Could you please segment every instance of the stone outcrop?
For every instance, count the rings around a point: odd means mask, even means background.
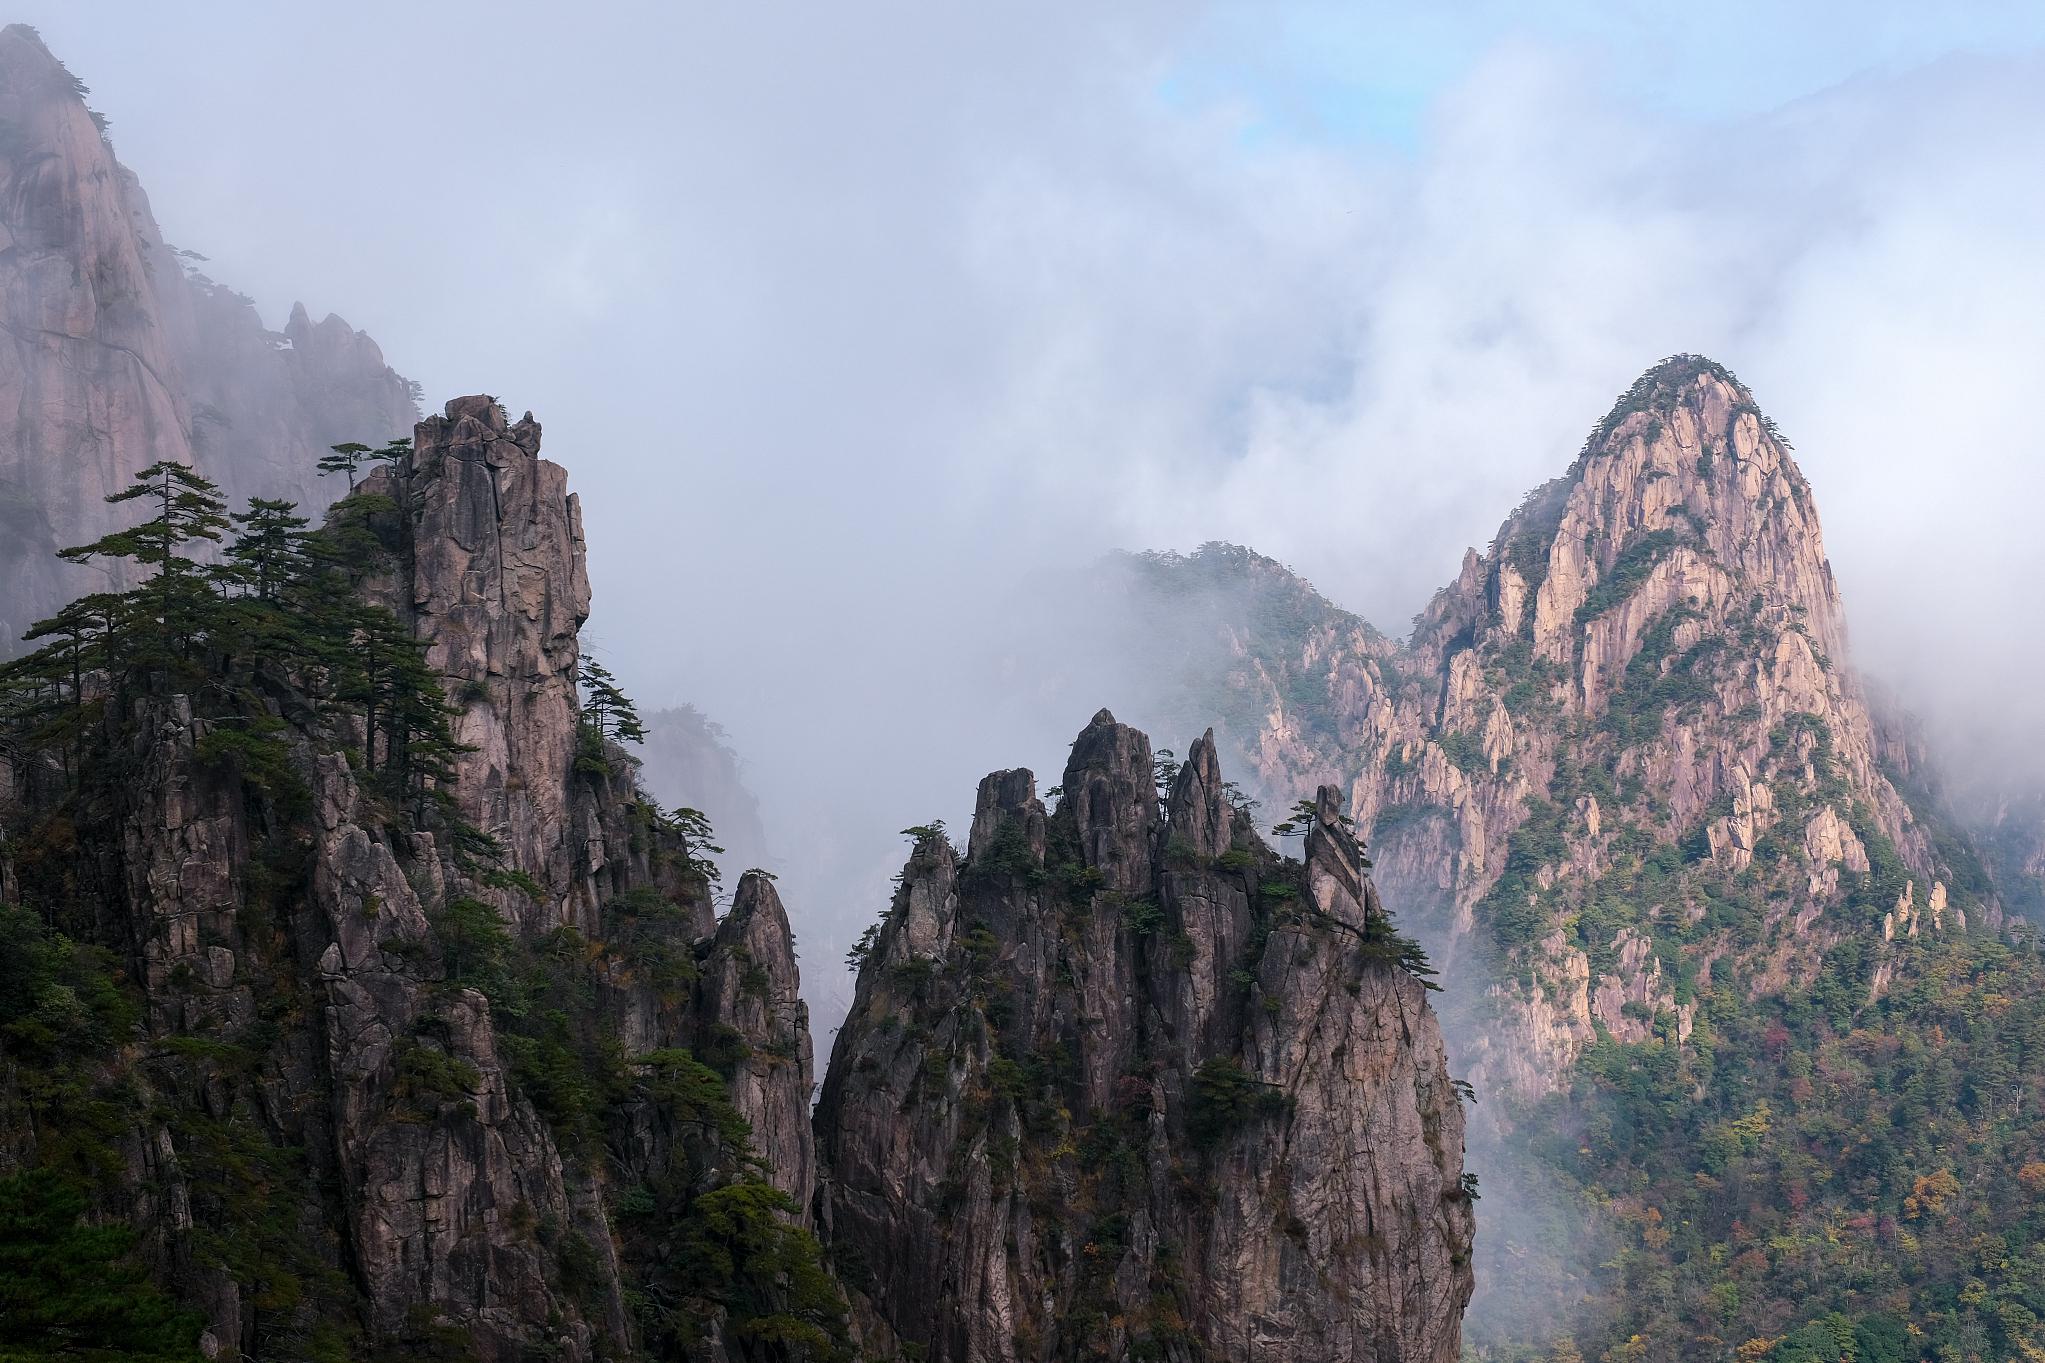
[[[1884,874],[1905,876],[1921,904],[1954,880],[1899,781],[1911,764],[1907,746],[1888,730],[1847,662],[1846,626],[1808,483],[1746,389],[1717,364],[1683,355],[1652,369],[1603,420],[1566,476],[1535,491],[1419,617],[1412,640],[1401,648],[1325,603],[1287,613],[1307,627],[1283,654],[1245,659],[1224,681],[1254,727],[1228,736],[1252,763],[1252,786],[1276,801],[1326,781],[1340,785],[1377,844],[1378,875],[1447,962],[1460,962],[1504,934],[1537,979],[1470,1040],[1474,1081],[1530,1100],[1552,1091],[1603,1021],[1599,998],[1630,1001],[1629,1035],[1655,1014],[1685,1012],[1639,943],[1674,905],[1639,904],[1642,919],[1592,939],[1545,930],[1613,873],[1631,836],[1686,848],[1685,858],[1753,881],[1760,897],[1777,881],[1810,907],[1745,955],[1755,980],[1805,980],[1848,923],[1837,907],[1848,886]],[[1285,571],[1251,555],[1246,572],[1268,580]],[[1871,869],[1870,840],[1888,855]]]
[[[374,343],[333,316],[315,325],[300,306],[281,334],[263,327],[250,301],[200,275],[194,257],[165,245],[136,177],[118,162],[77,82],[26,25],[0,30],[0,578],[10,585],[0,605],[0,651],[10,650],[28,624],[104,581],[95,570],[60,564],[52,551],[91,540],[125,522],[102,499],[128,485],[134,472],[162,459],[191,464],[219,483],[237,508],[251,495],[291,499],[318,511],[343,489],[320,485],[314,461],[331,443],[382,440],[405,433],[417,416],[412,385],[390,370]]]
[[[411,456],[365,481],[365,496],[393,496],[403,513],[399,545],[407,562],[388,602],[428,645],[427,662],[449,681],[456,738],[468,749],[454,757],[461,812],[545,887],[531,926],[541,931],[564,924],[588,931],[599,895],[578,869],[600,876],[607,857],[593,848],[590,812],[576,785],[565,779],[575,764],[580,737],[576,683],[579,629],[591,609],[579,503],[566,489],[566,470],[539,457],[540,427],[529,415],[513,425],[493,398],[471,396],[448,403],[444,415],[419,423]]]
[[[714,1054],[723,1043],[718,1036],[735,1034],[745,1047],[731,1077],[734,1104],[750,1128],[752,1147],[766,1165],[769,1178],[801,1208],[808,1208],[815,1185],[816,1163],[810,1113],[814,1067],[808,1010],[798,991],[799,977],[790,922],[770,876],[753,870],[742,877],[729,910],[710,942],[698,987],[697,1028],[693,1043],[698,1054]]]
[[[401,1352],[458,1339],[483,1363],[543,1356],[578,1362],[626,1355],[652,1332],[705,1359],[781,1357],[729,1347],[717,1302],[649,1316],[635,1294],[671,1294],[673,1246],[644,1227],[686,1225],[696,1199],[765,1172],[799,1209],[815,1185],[808,1111],[813,1066],[789,922],[769,879],[749,874],[719,923],[705,866],[634,782],[628,755],[585,730],[576,701],[577,633],[590,604],[577,510],[561,468],[539,457],[536,424],[507,425],[493,400],[474,397],[418,428],[414,458],[372,480],[360,499],[387,554],[364,586],[414,628],[456,708],[457,755],[445,814],[406,818],[361,767],[361,726],[324,729],[286,678],[262,677],[290,774],[259,776],[217,756],[215,741],[248,721],[199,715],[185,696],[123,693],[127,781],[80,803],[86,859],[92,938],[115,949],[142,991],[148,1044],[108,1059],[107,1085],[136,1096],[138,1128],[123,1144],[137,1222],[166,1280],[205,1313],[209,1357],[265,1357],[305,1337]],[[36,829],[40,810],[8,781],[9,833]],[[9,864],[6,885],[33,902],[63,887],[43,878],[18,885]],[[40,1139],[0,1123],[8,1148]]]
[[[1148,738],[1101,711],[1075,741],[1058,805],[1047,813],[1026,770],[996,772],[983,781],[963,859],[938,828],[922,830],[892,905],[869,945],[852,1013],[837,1037],[816,1118],[823,1173],[819,1213],[872,1341],[905,1340],[933,1360],[1021,1360],[1135,1356],[1331,1360],[1454,1359],[1470,1280],[1472,1209],[1462,1178],[1462,1112],[1422,981],[1405,969],[1333,790],[1322,791],[1304,865],[1275,857],[1222,786],[1211,733],[1194,744],[1161,802]]]
[[[1487,1098],[1471,1127],[1472,1161],[1491,1181],[1530,1158],[1517,1126],[1542,1099],[1567,1103],[1578,1059],[1597,1041],[1690,1048],[1704,982],[1728,983],[1749,999],[1780,999],[1813,985],[1842,944],[1866,955],[1860,996],[1879,996],[1915,945],[1955,931],[1997,929],[2006,910],[1965,847],[1936,831],[1946,816],[1928,783],[1922,747],[1879,707],[1849,663],[1844,609],[1826,557],[1813,496],[1784,441],[1730,372],[1697,356],[1677,356],[1648,371],[1599,424],[1567,473],[1529,495],[1483,553],[1472,549],[1401,645],[1326,602],[1276,562],[1224,546],[1130,562],[1140,613],[1192,616],[1221,644],[1204,655],[1205,683],[1172,700],[1175,710],[1203,705],[1230,718],[1223,742],[1248,764],[1248,787],[1277,808],[1324,783],[1338,787],[1373,843],[1377,881],[1460,985],[1443,1007],[1455,1062]],[[1542,1278],[1552,1258],[1507,1233],[1484,1240],[1479,1337],[1521,1337],[1516,1317],[1579,1289]]]

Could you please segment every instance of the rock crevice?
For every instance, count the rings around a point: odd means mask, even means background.
[[[1453,1360],[1471,1280],[1472,1207],[1462,1179],[1462,1112],[1422,982],[1404,969],[1334,789],[1321,791],[1303,865],[1274,855],[1227,796],[1210,733],[1194,743],[1161,800],[1148,738],[1101,711],[1075,741],[1057,807],[1046,814],[1027,771],[996,772],[984,781],[964,859],[935,831],[918,842],[861,970],[856,1001],[834,1047],[816,1120],[823,1173],[818,1209],[870,1339],[908,1341],[934,1360],[1023,1360],[1129,1356],[1341,1360]]]

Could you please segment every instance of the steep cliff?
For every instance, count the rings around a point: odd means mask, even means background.
[[[242,595],[196,616],[178,664],[110,672],[59,701],[78,721],[56,745],[8,695],[6,884],[29,914],[8,909],[6,967],[33,976],[5,1020],[0,1172],[39,1171],[89,1187],[98,1210],[129,1219],[161,1281],[200,1312],[209,1357],[322,1358],[339,1356],[833,1358],[843,1310],[796,1215],[814,1183],[807,1111],[812,1066],[788,920],[769,880],[748,875],[720,924],[700,848],[634,786],[630,758],[592,729],[577,700],[577,633],[590,604],[577,508],[530,419],[512,426],[490,398],[468,398],[417,429],[415,454],[342,504],[324,537],[307,542],[280,601]],[[29,1027],[80,991],[106,1002],[87,1029]],[[160,624],[142,611],[116,626],[135,632],[116,655],[141,653]],[[454,740],[437,775],[426,758],[436,732]],[[350,578],[377,608],[333,603]],[[428,681],[404,682],[404,657],[422,660]]]
[[[1425,611],[1403,647],[1329,606],[1243,656],[1224,683],[1254,722],[1231,735],[1252,760],[1256,786],[1276,794],[1337,780],[1376,839],[1379,876],[1453,959],[1473,947],[1507,953],[1531,981],[1472,1064],[1523,1099],[1550,1091],[1600,1027],[1627,1041],[1649,1037],[1658,1010],[1689,1026],[1676,981],[1720,959],[1777,987],[1810,980],[1828,946],[1872,923],[1887,941],[2000,912],[1970,853],[1938,841],[1911,804],[1911,752],[1878,724],[1846,659],[1845,623],[1806,481],[1744,387],[1712,362],[1681,356],[1650,371],[1603,420],[1566,476],[1536,491]],[[1679,887],[1633,883],[1654,848],[1672,849],[1681,865],[1776,890],[1810,912],[1769,911],[1756,924],[1702,923]],[[1278,565],[1248,555],[1237,575],[1293,581]]]
[[[2035,954],[2007,950],[2004,907],[1980,853],[1938,799],[1921,744],[1875,709],[1849,661],[1845,620],[1808,483],[1750,393],[1721,365],[1684,355],[1650,369],[1596,426],[1572,467],[1528,498],[1396,643],[1331,605],[1276,563],[1223,545],[1127,565],[1145,606],[1185,603],[1214,641],[1175,706],[1208,703],[1234,721],[1224,740],[1249,762],[1252,788],[1275,799],[1330,781],[1345,791],[1373,845],[1377,877],[1452,975],[1465,983],[1444,1009],[1453,1057],[1485,1099],[1472,1126],[1472,1162],[1502,1194],[1481,1251],[1474,1337],[1504,1352],[1568,1328],[1633,1345],[1612,1357],[1688,1357],[1787,1332],[1813,1301],[1834,1302],[1850,1319],[1885,1302],[1927,1333],[1972,1331],[1935,1316],[1954,1270],[1918,1245],[2018,1234],[2023,1206],[1989,1201],[1936,1227],[1903,1202],[1913,1179],[1964,1168],[1985,1185],[2014,1180],[2039,1144],[2021,1090],[1985,1081],[1949,1106],[1922,1104],[1921,1047],[1964,1049],[1981,1074],[2006,1074],[2034,1052],[2005,992],[2038,974]],[[1984,1304],[1981,1327],[2014,1351],[2035,1341],[2022,1321],[2008,1333]],[[1868,1252],[1889,1254],[1880,1287],[1843,1265]],[[1890,1085],[1904,1098],[1878,1122],[1851,1123]],[[1896,1226],[1918,1219],[1907,1249]]]
[[[195,465],[220,483],[235,506],[254,494],[323,508],[339,492],[321,486],[313,471],[316,454],[343,440],[378,441],[404,433],[417,417],[412,385],[389,369],[374,343],[333,316],[315,325],[300,306],[281,334],[263,327],[250,301],[199,274],[195,256],[166,246],[135,176],[118,162],[78,83],[26,25],[0,29],[0,395],[0,574],[11,586],[0,606],[0,649],[10,648],[28,624],[103,581],[90,570],[59,564],[52,550],[92,540],[119,524],[102,500],[147,465],[166,459]]]
[[[1951,866],[1899,790],[1904,749],[1879,730],[1847,659],[1844,615],[1825,555],[1810,490],[1780,439],[1736,380],[1710,362],[1681,357],[1648,373],[1601,424],[1566,478],[1537,492],[1424,615],[1413,650],[1442,689],[1390,733],[1366,776],[1372,810],[1404,805],[1408,822],[1385,836],[1388,884],[1455,844],[1450,875],[1430,874],[1462,932],[1479,926],[1544,982],[1573,981],[1552,1018],[1523,1006],[1524,1032],[1499,1046],[1500,1079],[1520,1095],[1537,1095],[1593,1038],[1596,1025],[1629,1042],[1652,1036],[1652,1014],[1668,1013],[1681,1040],[1692,1008],[1676,985],[1719,958],[1760,989],[1810,985],[1833,944],[1879,926],[1883,943],[1929,930],[1956,923],[1998,912],[1974,866]],[[1691,878],[1734,877],[1749,891],[1757,920],[1701,905],[1681,879],[1649,888],[1652,847],[1676,847]],[[1872,988],[1881,970],[1880,952],[1868,961]]]
[[[826,1181],[818,1201],[834,1258],[858,1296],[870,1339],[908,1341],[934,1360],[1247,1357],[1262,1359],[1453,1359],[1469,1290],[1472,1207],[1462,1176],[1462,1112],[1414,957],[1385,919],[1334,790],[1321,791],[1300,864],[1274,856],[1220,778],[1211,735],[1196,742],[1161,798],[1148,738],[1101,711],[1075,741],[1055,810],[1046,811],[1026,770],[987,776],[963,857],[937,827],[920,829],[892,906],[864,943],[857,998],[834,1047],[816,1120]]]

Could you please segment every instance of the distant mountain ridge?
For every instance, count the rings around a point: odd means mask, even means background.
[[[126,486],[132,473],[162,459],[191,464],[220,484],[237,508],[250,496],[291,499],[315,515],[346,489],[322,484],[313,470],[317,454],[342,441],[379,442],[408,433],[418,418],[417,387],[390,369],[374,342],[333,315],[316,324],[299,304],[281,333],[265,328],[249,300],[200,274],[201,257],[165,244],[136,176],[118,162],[80,82],[47,49],[33,29],[17,24],[0,31],[0,575],[12,585],[0,607],[0,648],[11,647],[26,625],[99,582],[95,573],[54,561],[53,549],[92,540],[117,524],[103,497]]]

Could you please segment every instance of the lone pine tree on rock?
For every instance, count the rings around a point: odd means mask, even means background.
[[[350,494],[356,490],[358,473],[366,465],[401,460],[411,452],[411,439],[397,438],[376,449],[360,442],[346,442],[332,446],[329,453],[320,457],[316,466],[321,476],[337,472],[346,474]]]

